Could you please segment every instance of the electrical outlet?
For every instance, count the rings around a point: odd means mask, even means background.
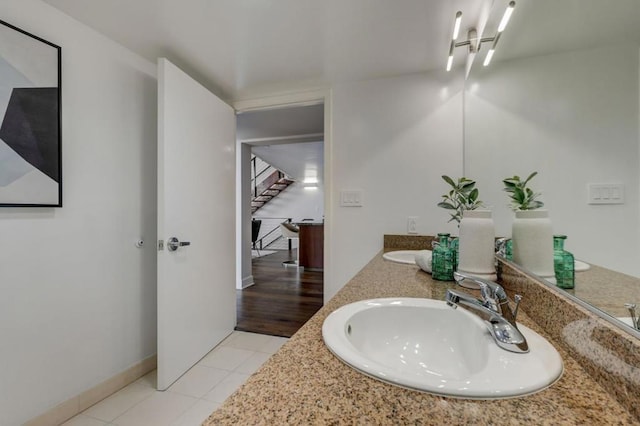
[[[407,222],[407,233],[410,234],[416,234],[418,233],[417,229],[417,225],[418,217],[408,217]]]

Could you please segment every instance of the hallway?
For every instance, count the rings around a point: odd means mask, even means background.
[[[282,261],[296,259],[296,250],[290,251],[283,250],[258,258],[254,258],[252,262],[252,272],[255,284],[243,290],[237,290],[237,323],[236,330],[286,337],[290,337],[323,306],[323,271],[301,271],[294,267],[283,268]]]

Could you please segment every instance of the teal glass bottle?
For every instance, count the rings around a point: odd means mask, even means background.
[[[554,267],[556,279],[556,285],[561,288],[568,289],[574,288],[575,284],[575,269],[574,256],[569,252],[564,249],[564,243],[567,237],[564,235],[554,235],[553,239],[554,241]]]
[[[505,243],[505,258],[509,260],[512,260],[513,258],[513,246],[512,239],[508,239]]]
[[[459,238],[457,237],[450,237],[449,240],[449,246],[453,256],[453,270],[456,271],[458,266],[459,260]]]
[[[433,248],[432,255],[432,275],[433,279],[443,281],[451,281],[455,278],[453,277],[454,267],[454,252],[449,245],[449,238],[450,234],[446,233],[439,233],[438,236],[439,243]]]

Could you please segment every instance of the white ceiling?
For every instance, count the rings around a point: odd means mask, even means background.
[[[323,186],[324,178],[324,144],[322,141],[312,142],[287,144],[260,146],[256,146],[252,148],[252,152],[263,160],[284,172],[298,182],[317,183]]]
[[[153,62],[159,57],[166,57],[224,99],[233,100],[261,92],[331,84],[336,82],[414,73],[445,67],[455,12],[462,9],[466,26],[475,26],[483,4],[489,0],[102,0],[43,0]]]
[[[461,35],[466,35],[467,29],[478,27],[483,13],[493,4],[486,35],[492,35],[508,0],[102,0],[43,0],[153,62],[159,57],[166,57],[225,100],[234,100],[274,91],[330,85],[337,82],[415,73],[445,67],[455,11],[463,11]],[[583,47],[591,47],[619,40],[640,42],[640,0],[516,0],[516,8],[511,22],[500,41],[494,61],[518,56],[530,56]],[[455,64],[459,66],[464,62],[465,49],[457,48]]]
[[[221,97],[229,101],[275,91],[331,85],[340,82],[415,73],[444,68],[449,47],[449,40],[456,11],[463,11],[461,38],[488,18],[486,37],[493,33],[509,0],[103,0],[43,0],[153,62],[159,57],[166,57]],[[494,61],[621,42],[640,42],[640,0],[516,0],[516,8],[509,26],[500,40]],[[261,148],[266,156],[276,152],[285,159],[295,152],[309,167],[321,170],[322,152],[318,144],[276,147],[276,143],[301,141],[290,136],[322,132],[323,122],[322,105],[305,108],[260,111],[238,115],[238,140],[273,139],[252,144],[268,144],[274,148]],[[456,48],[455,63],[459,70],[464,63],[465,48]],[[493,5],[489,16],[481,17]]]

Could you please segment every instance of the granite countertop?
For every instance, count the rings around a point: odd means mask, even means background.
[[[600,267],[596,265],[591,265],[589,270],[582,272],[576,272],[575,279],[575,288],[564,290],[595,306],[614,317],[628,317],[630,312],[624,307],[624,303],[636,303],[640,306],[640,279],[632,276]]]
[[[378,381],[357,372],[336,358],[324,345],[321,332],[322,323],[328,314],[342,305],[365,299],[383,297],[418,297],[443,299],[447,288],[454,284],[435,281],[416,266],[397,264],[383,260],[381,252],[341,290],[237,391],[205,421],[204,425],[233,424],[384,424],[554,424],[640,424],[634,417],[582,369],[580,365],[559,345],[549,338],[563,358],[565,371],[561,379],[550,388],[530,396],[512,399],[483,401],[447,398],[405,389]],[[522,312],[518,320],[548,338],[548,336]]]

